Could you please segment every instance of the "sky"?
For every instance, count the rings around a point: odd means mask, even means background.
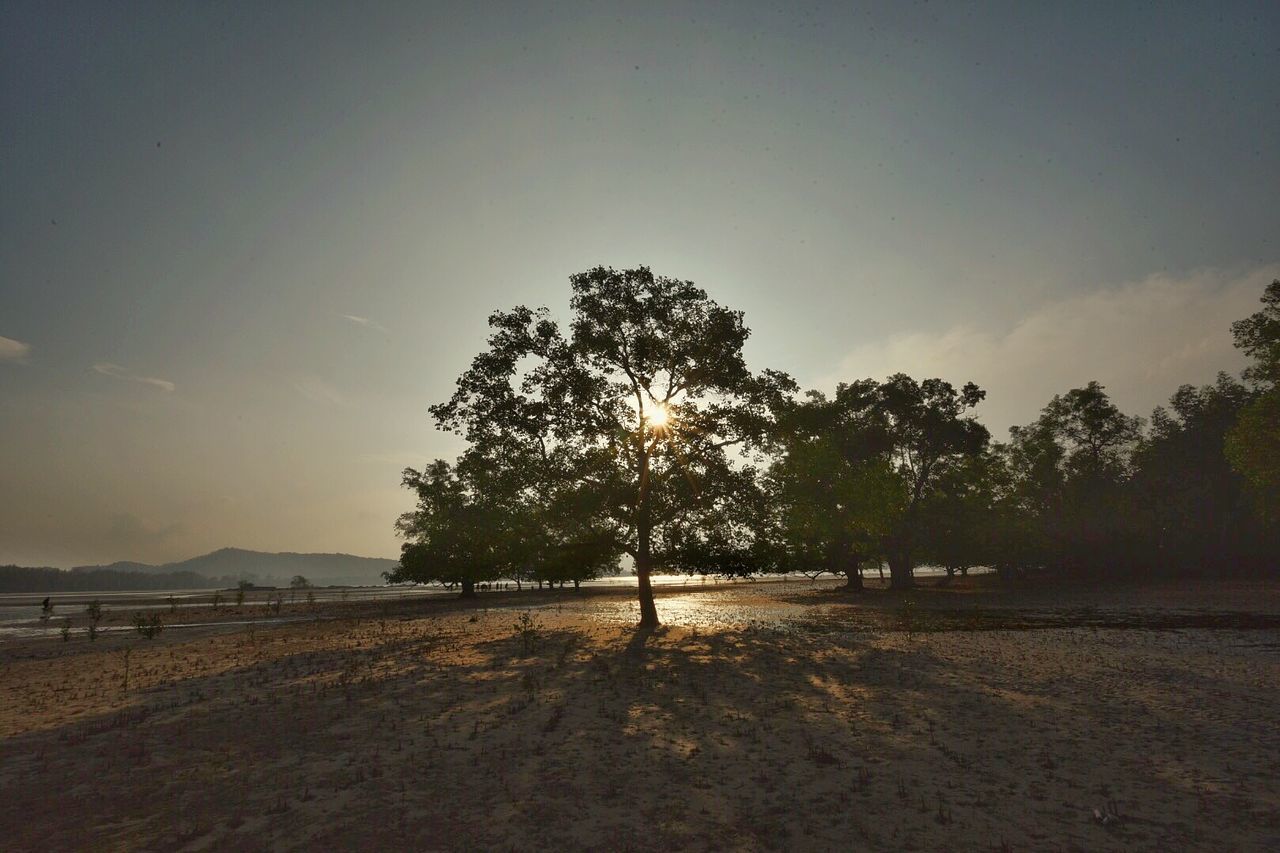
[[[750,366],[786,370],[805,388],[900,371],[977,383],[989,392],[978,413],[997,436],[1032,419],[1052,396],[1097,378],[1128,413],[1147,414],[1183,383],[1203,383],[1244,364],[1231,345],[1229,323],[1256,310],[1264,285],[1280,275],[1280,4],[1260,3],[884,4],[66,3],[48,1],[0,5],[0,563],[66,566],[123,559],[166,562],[224,546],[396,556],[393,520],[413,504],[399,471],[459,452],[458,438],[436,432],[426,407],[444,399],[485,340],[488,313],[522,303],[567,310],[569,275],[596,266],[637,267],[696,282],[721,303],[745,312]]]

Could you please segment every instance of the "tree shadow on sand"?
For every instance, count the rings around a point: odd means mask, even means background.
[[[1258,711],[1266,690],[1223,677],[1188,680],[1173,656],[1149,667],[1165,687],[1100,663],[1075,670],[1071,651],[1032,666],[1055,643],[1079,642],[1046,632],[912,635],[841,630],[687,629],[626,630],[602,625],[538,626],[536,642],[527,650],[506,612],[444,626],[431,620],[354,623],[332,649],[270,652],[234,671],[154,685],[110,713],[7,740],[0,791],[15,850],[42,844],[74,847],[81,827],[153,848],[211,843],[216,847],[385,845],[390,847],[565,849],[920,849],[1205,847],[1242,839],[1241,827],[1277,826],[1267,756],[1228,736],[1241,707]],[[1197,715],[1196,699],[1226,689],[1244,693],[1245,704]],[[1123,817],[1104,827],[1093,823],[1092,808],[1112,801]],[[1169,698],[1180,682],[1190,695]]]

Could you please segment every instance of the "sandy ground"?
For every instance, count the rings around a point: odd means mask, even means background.
[[[88,642],[79,621],[67,643],[57,636],[0,643],[0,846],[7,850],[493,849],[498,850],[1280,850],[1280,589],[1261,585],[1084,591],[987,589],[978,584],[902,597],[878,592],[855,599],[823,585],[763,584],[664,594],[658,606],[668,625],[648,635],[628,626],[636,611],[628,596],[536,593],[489,597],[472,606],[440,602],[284,608],[301,622],[243,625],[223,610],[209,627],[167,631],[153,641],[120,631]],[[516,623],[525,612],[533,622],[527,647]]]

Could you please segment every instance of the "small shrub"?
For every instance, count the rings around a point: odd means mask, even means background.
[[[64,623],[60,630],[60,634],[63,642],[68,642],[71,635],[71,626],[70,621],[68,618]]]
[[[104,613],[100,600],[94,599],[86,607],[85,613],[90,618],[90,623],[87,629],[87,635],[90,641],[96,640],[98,632],[98,624],[103,618]]]
[[[212,598],[212,606],[215,610],[219,608],[223,601],[223,597],[220,592],[215,591],[215,592]]]
[[[149,640],[153,639],[163,631],[163,623],[158,613],[148,617],[136,612],[134,615],[134,622],[136,629],[141,636]]]
[[[526,655],[530,654],[536,647],[539,637],[540,624],[530,611],[526,611],[513,626],[513,630],[522,642],[523,652]]]

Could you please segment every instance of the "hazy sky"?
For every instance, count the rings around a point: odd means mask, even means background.
[[[412,504],[398,471],[459,450],[456,439],[434,432],[428,413],[483,344],[488,312],[522,302],[565,308],[570,274],[597,265],[636,266],[696,281],[722,303],[746,311],[752,366],[785,369],[808,387],[899,371],[977,382],[990,391],[983,418],[997,434],[1034,416],[1051,395],[1098,378],[1127,410],[1144,415],[1178,386],[1241,367],[1228,333],[1280,269],[1280,4],[804,4],[611,4],[245,3],[40,3],[0,6],[0,563],[52,564],[181,558],[220,546],[396,555],[392,520]]]

